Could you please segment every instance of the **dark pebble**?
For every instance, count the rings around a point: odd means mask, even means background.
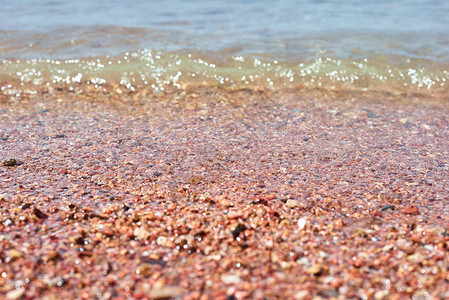
[[[241,224],[239,224],[235,229],[231,231],[232,234],[235,240],[238,237],[241,232],[245,230],[245,226]]]
[[[48,217],[49,216],[37,208],[35,207],[34,206],[33,212],[36,216],[37,217],[40,219],[47,219]]]
[[[26,202],[28,203],[23,203],[21,207],[24,211],[26,209],[30,207],[31,207],[31,203]]]
[[[395,210],[395,207],[390,205],[386,205],[388,206],[384,206],[381,210],[383,212],[390,209],[393,210]]]
[[[8,159],[4,161],[2,165],[5,166],[9,167],[14,166],[20,165],[19,164],[19,163],[16,159],[12,158],[10,159]]]

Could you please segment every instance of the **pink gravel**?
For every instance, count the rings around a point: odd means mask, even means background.
[[[147,96],[137,94],[84,96],[63,92],[15,101],[0,101],[0,254],[0,296],[8,299],[39,298],[125,299],[129,298],[246,299],[282,298],[287,299],[408,299],[449,299],[449,102],[402,95],[395,96],[372,93],[337,93],[289,91],[277,92],[199,88],[195,90]]]

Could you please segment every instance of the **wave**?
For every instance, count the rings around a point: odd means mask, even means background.
[[[235,49],[227,49],[220,51],[199,52],[194,50],[162,51],[147,49],[142,49],[113,56],[105,56],[64,59],[5,59],[0,62],[0,90],[4,97],[20,97],[39,93],[43,90],[57,88],[81,92],[85,89],[97,89],[101,90],[116,89],[132,92],[143,90],[160,93],[168,89],[184,89],[188,86],[202,85],[226,88],[253,88],[274,90],[295,88],[308,89],[339,89],[364,91],[373,90],[394,93],[448,94],[449,64],[426,59],[395,55],[380,55],[364,53],[364,58],[339,58],[328,56],[302,58],[278,55],[271,53],[257,53],[237,55]]]

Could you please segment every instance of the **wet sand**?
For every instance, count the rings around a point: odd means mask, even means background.
[[[100,299],[152,298],[219,299],[320,299],[324,298],[407,299],[449,298],[449,107],[447,103],[412,96],[357,93],[342,96],[336,92],[314,91],[267,92],[244,90],[198,89],[151,96],[126,95],[121,92],[94,98],[62,92],[16,101],[0,102],[0,230],[0,296],[9,299],[34,298],[61,299],[65,298]]]

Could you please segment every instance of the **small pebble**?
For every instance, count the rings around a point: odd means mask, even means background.
[[[307,223],[307,218],[303,217],[304,218],[300,218],[298,221],[298,228],[300,231],[304,229]]]
[[[387,206],[382,207],[381,211],[383,212],[389,210],[389,209],[394,210],[395,210],[395,207],[390,205],[385,205]]]
[[[47,219],[48,217],[48,215],[43,212],[39,209],[35,207],[34,206],[33,212],[36,216],[37,218],[42,219]]]
[[[304,290],[302,291],[298,291],[295,295],[295,299],[298,300],[307,299],[309,296],[309,292]]]
[[[180,297],[184,292],[185,294],[185,290],[177,286],[166,285],[161,287],[156,287],[150,290],[148,294],[149,297],[153,299],[167,299],[176,298]]]
[[[404,214],[416,215],[419,214],[419,211],[417,207],[413,205],[409,205],[411,206],[407,206],[403,211]]]
[[[322,266],[318,264],[316,264],[307,269],[307,273],[315,275],[319,275],[320,274],[322,270]]]
[[[12,300],[20,299],[25,293],[25,289],[23,287],[21,288],[12,290],[7,293],[6,296],[7,299]]]
[[[288,201],[287,199],[286,205],[287,207],[292,208],[299,207],[299,202],[297,200],[289,199]]]
[[[141,264],[136,271],[137,274],[144,276],[149,276],[153,273],[151,271],[151,266],[149,264],[145,263],[143,264]]]
[[[135,236],[140,240],[146,240],[150,235],[150,233],[148,231],[141,227],[136,227],[134,231],[134,236]]]
[[[17,259],[22,257],[22,254],[18,251],[14,249],[13,249],[9,251],[9,256],[10,256],[12,260]]]
[[[7,167],[16,166],[20,163],[15,159],[13,158],[9,159],[8,159],[4,161],[2,165]]]
[[[239,275],[235,274],[225,274],[220,277],[222,281],[226,284],[239,284],[241,280]]]

